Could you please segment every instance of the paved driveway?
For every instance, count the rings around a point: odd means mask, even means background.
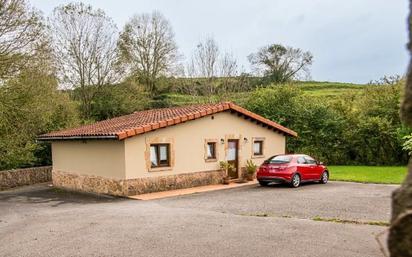
[[[282,186],[263,187],[253,186],[150,201],[141,201],[111,198],[98,198],[93,196],[66,192],[41,185],[0,192],[0,256],[199,256],[380,256],[378,245],[375,240],[375,235],[386,229],[385,227],[365,224],[345,224],[328,221],[315,221],[314,218],[325,220],[336,218],[367,223],[371,221],[388,221],[390,214],[390,194],[396,186],[331,182],[326,185],[312,184],[293,189]]]

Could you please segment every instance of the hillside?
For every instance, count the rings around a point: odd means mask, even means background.
[[[345,93],[357,91],[364,89],[366,85],[364,84],[340,83],[342,82],[322,82],[310,81],[308,82],[296,82],[295,84],[302,90],[306,93],[311,95],[318,96],[331,97],[335,97]]]
[[[291,83],[300,89],[306,94],[317,97],[325,97],[330,99],[334,99],[346,93],[361,92],[361,90],[365,88],[366,84],[357,84],[337,82],[298,81]],[[198,96],[194,96],[185,94],[170,93],[166,94],[169,101],[173,105],[182,105],[191,104],[210,101],[210,97]],[[242,105],[251,92],[246,92],[231,93],[223,99],[228,100],[238,103]],[[212,101],[217,101],[222,100],[217,97],[212,97]]]

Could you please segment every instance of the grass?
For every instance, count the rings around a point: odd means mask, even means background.
[[[400,184],[404,180],[407,173],[407,168],[404,166],[328,166],[330,173],[330,180],[345,181],[358,182],[369,183],[392,184]]]
[[[359,224],[366,225],[385,226],[389,226],[389,222],[383,221],[366,221],[350,220],[335,218],[324,218],[317,216],[312,219],[312,220],[316,221],[331,222],[347,224]]]
[[[366,85],[362,84],[343,83],[337,82],[328,82],[306,81],[297,81],[292,84],[301,89],[303,93],[312,96],[317,97],[321,97],[324,99],[336,99],[343,94],[353,92],[357,93],[361,93],[363,89],[365,89]],[[203,96],[193,96],[186,94],[172,93],[167,94],[170,101],[176,105],[185,105],[199,103],[204,102],[208,102],[212,100],[207,97]],[[242,92],[232,93],[225,100],[233,101],[241,105],[245,102],[253,91],[254,90]],[[214,101],[218,102],[221,100],[215,97]]]
[[[357,84],[346,83],[332,82],[323,82],[309,81],[305,82],[301,82],[295,82],[295,85],[299,87],[304,93],[313,96],[326,97],[330,97],[334,98],[345,93],[354,92],[360,93],[365,87],[365,85]]]
[[[310,218],[310,219],[314,221],[326,222],[330,222],[346,224],[370,225],[381,226],[389,226],[389,222],[385,221],[381,221],[361,220],[352,220],[336,218],[330,218],[324,217],[317,216]],[[251,217],[272,218],[290,218],[303,219],[298,217],[293,217],[289,215],[278,215],[270,213],[241,213],[238,215]]]

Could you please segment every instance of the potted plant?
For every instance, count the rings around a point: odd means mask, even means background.
[[[229,172],[232,168],[233,170],[233,165],[232,165],[226,161],[220,161],[220,165],[221,171],[222,169],[225,173],[224,177],[223,178],[223,184],[229,184],[230,180]]]
[[[254,175],[256,171],[257,167],[257,165],[251,160],[247,160],[246,165],[247,177],[246,177],[248,181],[253,181]]]

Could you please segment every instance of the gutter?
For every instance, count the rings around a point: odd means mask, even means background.
[[[116,135],[103,135],[101,136],[65,136],[47,137],[37,137],[36,139],[40,141],[45,141],[62,140],[77,140],[96,139],[118,139],[118,136]]]

